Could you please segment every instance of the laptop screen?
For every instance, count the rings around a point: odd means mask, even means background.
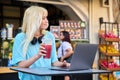
[[[73,56],[72,56],[70,69],[74,70],[75,69],[91,69],[93,64],[96,53],[98,48],[98,44],[94,44],[84,43],[78,43],[80,44],[76,44],[76,45]]]
[[[73,55],[72,56],[70,63],[70,65],[69,69],[67,69],[60,67],[53,67],[50,69],[55,70],[64,70],[68,71],[75,70],[80,70],[91,69],[93,64],[96,53],[97,52],[98,46],[97,44],[90,44],[86,43],[84,44],[76,44]]]

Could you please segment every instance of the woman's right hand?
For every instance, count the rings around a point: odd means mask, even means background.
[[[40,46],[38,54],[40,56],[46,56],[46,52],[43,42]]]

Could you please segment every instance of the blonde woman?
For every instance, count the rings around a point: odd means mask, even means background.
[[[53,35],[48,31],[45,30],[48,28],[48,21],[47,17],[48,13],[46,9],[42,7],[36,6],[32,6],[28,8],[27,8],[24,14],[23,22],[22,27],[22,32],[18,34],[17,35],[14,40],[13,51],[12,61],[13,65],[15,65],[19,67],[26,68],[44,67],[59,66],[69,66],[69,64],[65,62],[59,62],[57,58],[56,52],[55,39]],[[42,57],[46,55],[44,53],[46,52],[44,47],[40,45],[42,45],[41,40],[43,38],[48,38],[52,40],[52,46],[51,57],[48,59],[44,59],[46,58]],[[51,80],[51,77],[49,76],[38,76],[30,74],[26,74],[21,72],[19,72],[19,79],[22,80]]]

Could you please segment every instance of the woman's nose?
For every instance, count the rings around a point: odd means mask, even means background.
[[[46,17],[45,21],[48,23],[48,19]]]

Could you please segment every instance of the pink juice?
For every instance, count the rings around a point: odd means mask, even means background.
[[[48,45],[44,45],[46,50],[46,56],[43,57],[46,58],[50,58],[52,46],[47,44]]]

